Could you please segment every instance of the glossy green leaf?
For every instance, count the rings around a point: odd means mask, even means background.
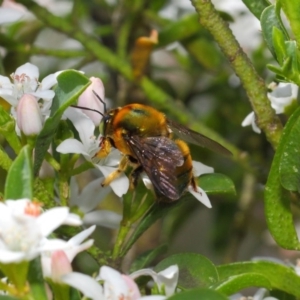
[[[5,184],[5,190],[4,195],[5,199],[17,199],[26,198],[33,199],[33,183],[32,160],[32,155],[29,146],[24,146],[12,164],[8,172]]]
[[[228,298],[216,291],[208,289],[201,288],[199,289],[195,289],[187,291],[182,292],[174,295],[170,297],[168,297],[168,300],[228,300]]]
[[[270,5],[270,2],[266,0],[242,0],[244,3],[252,13],[258,19],[260,19],[262,13],[264,9]]]
[[[209,174],[201,175],[197,181],[200,187],[208,194],[221,194],[232,195],[236,195],[236,192],[234,184],[232,180],[228,177],[222,174],[214,173]]]
[[[284,35],[282,31],[276,27],[273,27],[273,31],[272,33],[274,50],[276,55],[277,60],[281,66],[283,64],[284,60],[287,56],[287,53],[285,43],[285,39]]]
[[[218,274],[219,272],[220,281],[227,280],[232,276],[237,276],[242,274],[253,273],[260,274],[269,280],[271,285],[272,289],[277,289],[296,296],[298,299],[300,296],[300,278],[291,267],[287,267],[287,266],[268,261],[254,261],[250,262],[235,263],[226,265],[217,266]]]
[[[162,244],[164,245],[161,245],[144,253],[137,258],[132,264],[130,268],[130,273],[150,266],[151,264],[158,256],[163,254],[167,252],[168,247],[166,244]]]
[[[236,293],[241,290],[250,287],[263,287],[269,290],[272,288],[272,287],[267,277],[258,273],[252,273],[248,272],[250,273],[236,275],[228,277],[227,279],[214,285],[213,288],[221,293],[229,296],[230,295]]]
[[[33,299],[46,300],[48,299],[47,294],[45,289],[45,285],[41,264],[40,257],[38,257],[30,262],[28,277],[28,281],[30,285],[30,292],[33,297]]]
[[[294,36],[297,43],[297,47],[299,48],[300,44],[300,26],[299,17],[300,5],[299,0],[280,0],[279,2],[289,22]]]
[[[45,156],[50,144],[53,139],[61,118],[65,109],[76,101],[78,97],[85,89],[90,83],[89,79],[82,74],[74,70],[67,70],[58,75],[57,80],[58,83],[55,89],[55,97],[54,97],[51,109],[51,115],[46,121],[42,130],[38,136],[36,142],[36,146],[34,166],[34,174],[37,174]]]
[[[282,31],[284,34],[284,30],[281,25],[281,21],[278,19],[275,5],[270,5],[272,6],[269,6],[262,12],[260,22],[261,22],[262,32],[264,38],[269,49],[274,57],[276,58],[276,54],[275,49],[273,43],[273,28],[275,27]],[[285,38],[288,39],[288,37]]]
[[[273,160],[271,168],[266,185],[264,196],[266,220],[270,231],[277,244],[284,248],[298,250],[300,249],[300,245],[294,225],[293,218],[290,206],[290,202],[287,191],[281,186],[280,164],[285,155],[285,148],[290,135],[291,130],[297,122],[300,114],[300,108],[295,111],[295,112],[290,118],[284,130],[278,147]]]
[[[155,271],[161,271],[168,267],[172,265],[178,265],[179,269],[179,279],[178,283],[181,288],[188,289],[199,287],[208,287],[214,284],[218,281],[218,274],[216,268],[212,262],[205,257],[199,254],[195,253],[184,253],[182,254],[177,254],[170,256],[162,261],[155,267]]]
[[[283,187],[288,190],[292,191],[296,191],[300,192],[300,138],[299,140],[300,132],[300,109],[297,109],[289,120],[285,127],[284,131],[285,133],[281,143],[282,143],[282,152],[280,157],[279,166],[280,180]]]

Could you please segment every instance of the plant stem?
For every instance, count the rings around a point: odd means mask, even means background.
[[[282,124],[271,107],[269,99],[267,97],[267,89],[264,81],[259,76],[248,57],[245,54],[235,38],[227,23],[223,20],[215,9],[210,0],[191,0],[200,18],[201,25],[209,31],[212,35],[230,62],[235,72],[240,79],[246,91],[254,111],[257,117],[257,122],[260,128],[264,131],[269,142],[270,142],[275,150],[277,146],[282,132]]]

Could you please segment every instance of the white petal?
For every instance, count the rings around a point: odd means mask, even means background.
[[[0,7],[0,24],[16,22],[18,20],[23,16],[23,13],[17,10],[9,8]]]
[[[57,228],[64,223],[64,222],[69,214],[69,209],[66,207],[57,207],[49,210],[40,215],[37,219],[37,223],[41,232],[44,237],[48,236],[51,233]]]
[[[71,201],[72,205],[77,205],[80,209],[82,212],[86,213],[94,209],[106,196],[111,190],[110,186],[106,187],[102,187],[101,184],[104,179],[105,178],[101,177],[87,184],[83,189],[81,193],[77,198],[77,202],[73,201],[72,202],[73,196],[73,194],[71,194]]]
[[[200,175],[210,173],[214,173],[214,168],[213,168],[202,163],[197,161],[192,161],[193,165],[193,173],[195,177],[199,177]]]
[[[115,194],[120,197],[128,191],[129,187],[129,180],[123,172],[117,179],[116,179],[112,181],[110,185]],[[103,173],[104,177],[106,177],[115,170],[116,170],[116,168],[105,166],[94,165]]]
[[[47,76],[42,80],[42,81],[40,85],[40,89],[43,90],[47,90],[52,88],[57,82],[57,75],[55,74],[51,74]]]
[[[193,188],[190,185],[187,190],[198,200],[202,203],[209,208],[213,207],[212,206],[208,197],[206,193],[198,186],[197,187],[197,192],[195,192]]]
[[[259,134],[261,133],[261,130],[257,125],[255,121],[256,120],[253,120],[252,125],[252,127],[253,131]]]
[[[70,153],[74,153],[86,155],[88,156],[89,154],[82,143],[75,139],[66,139],[68,140],[64,140],[56,149],[56,151],[65,154]]]
[[[85,215],[83,219],[84,224],[93,224],[113,229],[115,229],[119,228],[120,223],[122,219],[122,216],[112,211],[104,210],[95,210],[97,211],[93,211],[86,214]]]
[[[253,110],[252,112],[247,115],[243,121],[241,125],[243,127],[251,125],[253,122],[254,119],[255,121],[255,115]]]
[[[56,93],[52,90],[38,90],[35,92],[30,93],[35,96],[40,99],[40,98],[45,99],[52,100],[54,98],[55,94]]]
[[[0,262],[5,264],[10,263],[14,263],[20,262],[24,260],[26,260],[26,256],[24,252],[8,251],[9,250],[0,249]]]
[[[31,79],[35,79],[37,80],[39,76],[39,71],[38,67],[30,63],[25,63],[25,64],[17,68],[15,72],[15,75],[20,75],[25,74],[31,78]]]
[[[72,213],[69,213],[67,217],[63,223],[65,225],[75,226],[79,226],[82,225],[82,221],[80,217],[76,214]]]
[[[65,112],[65,114],[71,121],[78,132],[81,140],[83,144],[84,144],[86,148],[89,147],[91,137],[94,136],[95,125],[94,124],[86,115],[82,113],[80,109],[69,107]]]
[[[158,273],[157,273],[151,269],[142,269],[130,274],[130,277],[134,279],[140,276],[151,276],[157,285],[160,290],[164,285],[166,296],[170,296],[174,294],[176,287],[178,282],[179,270],[177,265],[172,265],[166,269]]]
[[[79,233],[73,237],[68,241],[68,244],[73,245],[78,245],[84,241],[87,237],[91,235],[91,233],[95,230],[96,226],[92,226],[87,229]]]
[[[113,291],[114,295],[118,296],[125,295],[125,297],[128,293],[128,287],[121,274],[117,271],[110,267],[106,266],[102,266],[100,269],[99,278],[100,278],[105,281],[105,285],[109,285],[109,289]]]
[[[87,275],[75,272],[73,272],[63,276],[61,279],[61,281],[77,289],[83,293],[85,297],[90,298],[93,300],[105,300],[105,298],[103,294],[103,290],[100,284],[93,278]]]

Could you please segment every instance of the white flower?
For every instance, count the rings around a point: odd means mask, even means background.
[[[83,218],[83,224],[93,224],[106,227],[115,229],[118,228],[122,217],[121,215],[109,210],[94,210],[98,205],[110,191],[110,187],[101,187],[101,183],[105,179],[102,177],[88,183],[82,190],[79,195],[79,189],[75,179],[72,177],[70,185],[71,193],[70,206],[76,206],[85,214]]]
[[[163,300],[167,297],[160,295],[142,296],[137,285],[130,276],[124,275],[115,270],[110,267],[106,266],[102,266],[99,273],[98,277],[95,279],[86,275],[74,272],[63,276],[62,279],[63,282],[79,290],[83,293],[85,297],[91,298],[93,300],[117,300],[121,299],[132,300]],[[98,283],[97,280],[104,281],[103,286]],[[140,274],[143,275],[149,275],[148,274]]]
[[[95,126],[99,126],[100,123],[102,119],[102,115],[100,115],[104,113],[104,105],[100,100],[104,100],[105,96],[104,91],[104,86],[100,78],[92,77],[90,79],[91,83],[79,97],[78,101],[78,105],[84,107],[95,110],[95,111],[86,110],[82,109],[82,112],[88,116],[93,122]],[[95,93],[99,96],[99,100],[95,94]],[[98,111],[99,113],[95,112]]]
[[[191,193],[196,199],[206,206],[206,207],[211,208],[212,206],[208,197],[204,190],[200,187],[198,186],[196,187],[197,191],[195,191],[192,185],[188,185],[187,191]],[[194,177],[197,177],[203,174],[212,173],[214,172],[214,169],[199,162],[193,161],[193,173]],[[142,174],[142,179],[145,185],[148,189],[152,189],[153,187],[151,182],[149,178],[146,174]]]
[[[0,262],[5,263],[20,262],[26,260],[30,260],[38,256],[41,251],[48,250],[44,248],[45,239],[50,233],[61,225],[69,222],[69,209],[66,207],[53,208],[43,213],[41,211],[41,207],[36,203],[32,202],[28,199],[21,199],[19,200],[8,200],[4,202],[0,202]]]
[[[73,237],[67,242],[59,239],[51,239],[46,242],[45,243],[44,247],[47,248],[47,251],[43,251],[41,257],[42,268],[44,277],[55,278],[56,281],[60,281],[59,280],[57,273],[53,274],[53,266],[56,270],[60,267],[56,265],[60,259],[64,262],[64,266],[58,271],[65,273],[60,275],[66,274],[69,269],[69,272],[73,271],[68,268],[68,261],[70,265],[76,255],[81,252],[89,248],[93,244],[93,240],[91,239],[83,243],[82,242],[95,230],[96,226],[91,226],[91,227],[79,233]],[[64,253],[57,253],[57,251],[61,251]]]
[[[89,161],[93,162],[92,159],[99,150],[99,143],[100,137],[96,138],[94,135],[95,127],[94,123],[84,114],[79,109],[73,108],[68,108],[65,113],[65,116],[71,120],[74,126],[78,132],[81,142],[75,139],[69,139],[65,140],[58,146],[56,150],[61,153],[76,153],[81,154]],[[113,149],[109,155],[95,164],[93,165],[100,170],[105,177],[115,170],[116,170],[121,159],[121,153],[117,149]],[[121,174],[118,178],[113,181],[110,185],[114,192],[120,197],[128,191],[129,185],[129,181],[125,174]]]
[[[268,97],[271,103],[272,108],[274,109],[276,114],[281,114],[285,112],[285,108],[292,104],[292,102],[296,100],[297,99],[298,91],[299,87],[297,85],[290,83],[280,83],[276,86],[273,82],[269,86],[272,90],[272,92],[268,93]],[[242,125],[244,127],[250,125],[252,125],[252,129],[257,133],[261,133],[261,129],[256,125],[255,114],[256,113],[252,112],[251,113],[247,115],[245,119],[243,120]]]
[[[26,63],[15,70],[15,74],[14,72],[11,76],[12,81],[7,77],[0,75],[0,96],[4,99],[14,107],[16,107],[20,98],[25,94],[30,94],[34,96],[39,99],[41,98],[46,101],[50,101],[54,96],[54,91],[50,90],[51,87],[57,83],[55,74],[52,74],[46,77],[39,83],[38,79],[39,75],[39,71],[37,67],[30,63]]]
[[[34,110],[40,110],[36,115],[44,116],[40,118],[43,123],[45,119],[50,115],[50,108],[52,104],[52,100],[55,94],[53,90],[49,89],[57,83],[56,77],[59,73],[49,75],[42,80],[42,82],[38,82],[39,72],[38,68],[34,65],[30,63],[25,63],[25,64],[16,69],[15,73],[11,74],[11,79],[7,77],[0,75],[0,97],[7,101],[11,106],[11,113],[16,120],[21,116],[17,114],[16,110],[20,100],[23,96],[27,94],[33,96],[36,100],[37,104]],[[21,123],[26,124],[25,117],[17,123]],[[17,126],[16,130],[19,135],[20,130]],[[29,114],[26,119],[30,120],[31,116]]]
[[[298,91],[299,87],[297,85],[290,83],[279,83],[277,87],[274,88],[272,92],[268,93],[268,97],[271,102],[271,107],[275,110],[276,114],[279,114],[284,113],[285,108],[289,106],[293,101],[297,99]]]
[[[157,273],[151,269],[142,269],[130,274],[131,279],[135,279],[140,276],[151,276],[158,287],[160,293],[163,289],[165,292],[166,296],[170,296],[174,294],[178,283],[179,270],[177,265],[173,265],[162,271]]]

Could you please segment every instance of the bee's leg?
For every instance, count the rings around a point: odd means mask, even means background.
[[[116,179],[125,171],[127,167],[129,162],[128,161],[128,157],[126,156],[124,156],[121,160],[119,164],[118,169],[109,174],[104,180],[101,184],[103,186],[108,186],[112,181]]]
[[[197,187],[197,185],[194,177],[192,177],[190,184],[195,192],[198,192]]]
[[[143,171],[143,167],[142,166],[138,166],[131,172],[130,179],[130,188],[133,189],[137,186],[138,180],[140,176],[140,175]]]

